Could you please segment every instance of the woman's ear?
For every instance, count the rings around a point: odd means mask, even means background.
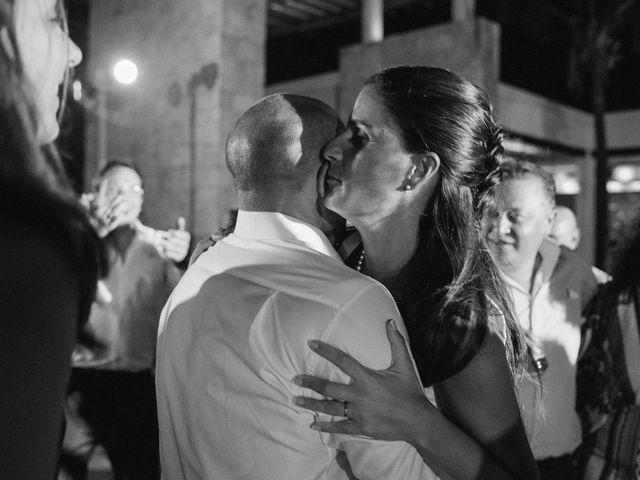
[[[0,48],[5,51],[6,54],[10,59],[15,61],[15,53],[10,37],[7,27],[0,27]]]
[[[411,156],[411,160],[412,164],[402,185],[401,190],[413,190],[420,182],[428,180],[438,173],[440,166],[440,160],[438,154],[431,152],[424,152],[426,153],[415,154]]]

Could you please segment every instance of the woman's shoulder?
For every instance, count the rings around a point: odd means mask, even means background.
[[[29,268],[38,259],[41,271],[45,271],[45,264],[53,268],[52,262],[69,270],[69,280],[79,280],[81,290],[85,291],[86,296],[90,296],[100,267],[101,249],[99,242],[88,222],[84,222],[81,212],[71,204],[39,190],[12,186],[0,185],[0,217],[3,222],[1,240],[3,247],[0,254],[6,259],[25,263],[24,267]]]
[[[0,236],[1,254],[4,259],[3,263],[11,263],[15,268],[30,270],[36,268],[42,272],[46,271],[55,264],[59,266],[68,265],[69,272],[74,276],[72,266],[74,262],[74,257],[69,249],[65,246],[64,237],[61,231],[61,226],[57,224],[56,220],[45,212],[26,203],[22,205],[19,201],[14,205],[4,201],[0,196],[0,216],[3,224],[2,229],[4,233]]]

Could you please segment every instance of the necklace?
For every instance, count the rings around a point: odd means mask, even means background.
[[[363,249],[361,253],[356,266],[356,270],[357,272],[361,272],[364,263],[365,257],[365,250]]]

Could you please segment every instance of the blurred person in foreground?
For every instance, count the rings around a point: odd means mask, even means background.
[[[315,99],[278,93],[262,99],[241,116],[228,135],[225,158],[238,192],[239,208],[234,232],[218,240],[189,267],[164,308],[159,329],[156,371],[163,476],[172,480],[203,478],[230,479],[347,479],[352,473],[363,480],[376,478],[436,479],[414,448],[400,442],[381,442],[365,438],[323,434],[307,428],[315,415],[293,404],[292,397],[302,392],[291,380],[300,369],[345,378],[334,366],[313,356],[306,344],[311,338],[324,338],[344,347],[366,364],[382,369],[390,363],[390,353],[385,333],[385,320],[393,318],[401,330],[405,330],[392,299],[381,285],[344,265],[328,238],[344,221],[324,210],[318,200],[317,183],[321,148],[342,127],[333,109]]]
[[[625,241],[614,254],[613,280],[601,287],[597,296],[587,307],[583,336],[584,340],[578,366],[577,406],[583,422],[584,440],[579,456],[584,480],[636,480],[640,475],[640,248],[640,229],[636,222],[636,229],[632,237]]]
[[[575,409],[576,387],[576,365],[581,339],[582,311],[597,289],[597,282],[588,265],[573,253],[546,238],[553,224],[555,201],[555,187],[552,175],[533,163],[508,158],[489,176],[486,193],[482,200],[482,224],[493,257],[500,268],[510,289],[516,313],[531,342],[532,359],[530,367],[530,375],[517,385],[518,397],[529,440],[543,480],[570,480],[578,478],[573,454],[581,440],[581,425]]]
[[[572,210],[565,206],[557,205],[555,208],[555,214],[551,231],[549,237],[559,245],[567,248],[572,251],[576,250],[579,244],[581,238],[581,234],[576,217]],[[593,265],[591,269],[599,284],[608,282],[612,278],[609,274]]]
[[[62,102],[59,95],[60,87],[65,85],[69,69],[81,62],[81,51],[68,37],[64,8],[59,0],[0,0],[0,213],[2,220],[0,239],[0,436],[0,477],[8,479],[35,480],[54,478],[63,426],[63,409],[69,374],[69,361],[78,332],[86,320],[94,293],[101,258],[99,242],[84,212],[76,201],[53,143],[59,132],[58,111]]]
[[[109,263],[108,275],[102,280],[98,297],[91,311],[86,331],[99,343],[99,348],[79,348],[74,352],[72,373],[67,402],[67,427],[63,444],[60,479],[86,479],[88,462],[96,446],[102,445],[110,459],[115,479],[159,479],[158,431],[153,370],[154,366],[158,319],[163,306],[180,276],[179,270],[169,258],[160,254],[156,246],[140,237],[137,227],[144,199],[142,177],[136,165],[122,160],[111,160],[97,175],[97,211],[104,211],[103,205],[118,205],[106,214],[109,231],[104,235]],[[94,220],[95,225],[104,224],[102,217]]]

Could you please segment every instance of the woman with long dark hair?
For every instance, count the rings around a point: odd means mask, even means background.
[[[314,350],[345,369],[354,381],[348,386],[306,376],[297,377],[296,383],[335,398],[331,400],[295,399],[309,409],[348,418],[340,422],[313,424],[313,428],[328,432],[363,434],[383,439],[408,441],[418,449],[429,466],[442,478],[538,478],[538,474],[521,421],[512,380],[521,373],[526,346],[520,326],[511,311],[510,300],[480,232],[477,209],[484,179],[497,165],[502,150],[501,131],[493,117],[489,100],[482,90],[449,71],[436,67],[394,67],[372,76],[361,89],[346,130],[326,146],[322,197],[327,207],[347,219],[361,233],[362,245],[352,260],[355,268],[385,284],[395,298],[408,330],[410,344],[423,385],[434,388],[436,407],[415,391],[416,381],[400,334],[388,329],[396,361],[386,372],[367,371],[352,358],[320,342],[310,342]]]
[[[69,68],[81,61],[81,52],[68,36],[64,11],[60,0],[0,0],[0,216],[2,223],[0,238],[0,411],[0,471],[3,478],[37,479],[54,478],[56,469],[63,424],[63,408],[70,368],[71,353],[80,327],[86,319],[93,297],[101,256],[98,240],[84,212],[77,203],[52,142],[59,134],[58,113],[61,102],[58,89],[65,83]]]

